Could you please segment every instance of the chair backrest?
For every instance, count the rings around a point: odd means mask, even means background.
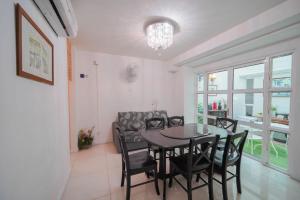
[[[117,131],[120,133],[118,134],[121,150],[121,154],[124,164],[125,162],[126,169],[129,169],[129,156],[127,144],[125,140],[125,137],[123,133],[122,134],[119,128],[117,128]]]
[[[193,170],[200,163],[204,163],[202,162],[208,163],[208,168],[213,166],[215,154],[217,146],[219,139],[219,135],[214,135],[216,136],[208,136],[197,139],[190,139],[188,157],[188,164],[187,162],[188,168],[188,174],[191,175]]]
[[[227,165],[228,164],[233,165],[241,161],[243,150],[244,145],[248,134],[248,130],[245,130],[244,132],[233,134],[228,135],[226,141],[224,149],[222,163],[222,167],[226,167]],[[229,160],[233,161],[234,162],[229,162]]]
[[[164,118],[150,118],[152,119],[147,119],[145,120],[146,124],[146,130],[162,129],[166,128],[165,127],[165,122]]]
[[[217,117],[216,122],[216,126],[222,128],[232,131],[234,133],[236,132],[238,120],[234,120],[229,118],[223,118]]]
[[[173,117],[168,117],[168,127],[171,127],[184,126],[184,116],[171,116]]]

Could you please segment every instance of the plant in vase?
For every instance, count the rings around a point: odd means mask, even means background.
[[[78,140],[78,146],[79,150],[84,149],[86,149],[92,146],[93,140],[94,139],[93,132],[95,127],[94,126],[90,129],[86,130],[82,129],[79,131]]]
[[[272,117],[275,117],[277,111],[277,107],[273,106],[272,107],[271,109],[272,113]]]

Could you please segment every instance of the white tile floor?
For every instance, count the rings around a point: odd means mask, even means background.
[[[84,150],[71,155],[72,168],[70,177],[63,196],[63,200],[121,200],[125,199],[125,188],[120,188],[121,170],[121,165],[120,154],[117,154],[113,144],[106,144],[102,145],[97,145],[88,150]],[[234,179],[228,182],[228,187],[229,199],[246,200],[255,200],[259,199],[268,200],[296,200],[300,199],[300,183],[293,180],[281,173],[266,167],[255,161],[248,158],[244,157],[242,164],[242,187],[243,193],[237,196],[235,181]],[[131,189],[131,200],[157,200],[162,199],[162,196],[157,196],[155,192],[154,185],[152,183],[141,186]],[[172,200],[179,200],[187,199],[186,194],[179,185],[175,182],[172,188],[167,190],[167,199]],[[193,191],[193,199],[208,199],[208,191],[206,187]],[[220,184],[214,183],[214,194],[216,200],[222,200],[222,194]],[[146,179],[145,175],[141,174],[133,178],[133,184]],[[160,181],[160,190],[162,194],[162,185]]]

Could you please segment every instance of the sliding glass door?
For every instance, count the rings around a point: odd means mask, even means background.
[[[263,60],[247,64],[229,67],[221,71],[207,72],[198,74],[197,79],[196,106],[197,112],[197,123],[206,123],[214,125],[216,117],[230,117],[239,121],[237,131],[249,130],[249,134],[243,151],[249,156],[255,159],[259,160],[263,163],[283,170],[287,170],[288,166],[287,158],[288,154],[288,145],[290,110],[291,83],[292,55],[288,54],[274,57],[268,57]]]

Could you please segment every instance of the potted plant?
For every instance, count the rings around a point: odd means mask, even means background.
[[[83,149],[87,149],[91,147],[93,142],[94,136],[93,137],[93,132],[95,127],[93,125],[93,127],[87,130],[82,129],[79,131],[78,140],[78,146],[79,150]]]
[[[271,109],[272,113],[273,118],[275,116],[277,111],[277,107],[273,106],[272,107]]]

